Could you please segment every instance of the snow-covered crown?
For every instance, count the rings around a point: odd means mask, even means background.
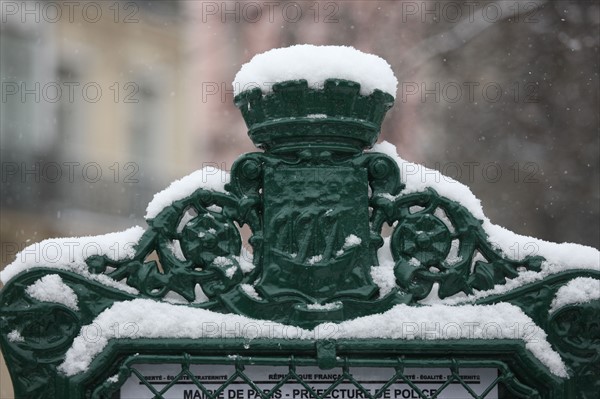
[[[272,50],[256,56],[239,71],[233,83],[236,95],[234,102],[241,111],[249,130],[248,134],[257,146],[269,150],[293,151],[309,144],[355,152],[372,146],[377,139],[383,119],[393,104],[397,81],[389,65],[385,60],[373,55],[363,53],[350,47],[301,45]]]

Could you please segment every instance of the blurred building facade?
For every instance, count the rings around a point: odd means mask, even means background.
[[[173,178],[189,173],[201,149],[192,135],[187,63],[184,54],[186,32],[180,2],[44,2],[38,1],[16,2],[3,1],[1,5],[0,44],[0,75],[3,95],[0,112],[2,179],[0,222],[1,268],[15,259],[15,253],[29,244],[49,237],[96,234],[119,230],[141,223],[146,203]],[[0,398],[13,397],[6,370],[2,366]]]
[[[120,4],[105,2],[80,3],[51,3],[60,7],[61,18],[43,2],[16,3],[30,13],[10,14],[13,9],[3,6],[1,46],[3,96],[2,107],[2,220],[0,224],[3,243],[3,265],[13,260],[14,246],[55,235],[92,234],[122,229],[141,222],[145,203],[172,178],[189,173],[193,158],[199,155],[190,129],[189,84],[187,80],[181,7],[178,2],[124,2]]]

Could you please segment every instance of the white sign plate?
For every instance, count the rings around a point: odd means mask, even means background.
[[[450,374],[449,369],[441,368],[405,368],[405,375],[425,394],[432,396],[446,380]],[[232,365],[193,365],[189,368],[211,393],[215,391],[236,371]],[[374,394],[395,374],[392,368],[350,367],[353,376],[369,393]],[[146,379],[159,392],[178,375],[182,368],[177,364],[158,365],[144,364],[134,366]],[[296,371],[305,382],[318,394],[322,395],[340,375],[341,369],[322,370],[317,367],[297,367]],[[246,366],[244,372],[261,390],[269,391],[288,373],[288,367],[258,366]],[[496,379],[498,372],[494,368],[472,369],[460,369],[460,374],[474,392],[479,395]],[[207,399],[206,395],[187,378],[179,381],[162,396],[167,399]],[[260,398],[246,382],[238,378],[218,395],[218,399],[249,399]],[[148,399],[154,396],[148,388],[140,382],[136,376],[132,375],[121,388],[120,399]],[[273,398],[278,399],[312,399],[310,392],[296,381],[292,380],[277,391]],[[327,398],[336,399],[356,399],[365,398],[364,393],[349,381],[344,381],[333,390]],[[381,398],[419,398],[418,394],[406,383],[396,382],[389,387]],[[464,399],[471,396],[460,383],[452,383],[441,392],[439,399]],[[497,385],[486,397],[486,399],[498,399]]]

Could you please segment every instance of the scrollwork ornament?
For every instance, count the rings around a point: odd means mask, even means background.
[[[577,390],[577,399],[594,399],[600,390],[600,300],[595,300],[587,303],[567,305],[550,314],[548,330],[548,334],[557,350],[573,371],[572,379],[575,386],[586,388]]]

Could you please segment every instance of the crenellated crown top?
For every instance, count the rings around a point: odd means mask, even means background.
[[[338,152],[359,152],[372,146],[377,139],[383,119],[393,104],[397,81],[388,63],[379,57],[361,52],[351,47],[302,45],[272,50],[256,56],[237,73],[234,83],[235,104],[241,111],[249,130],[248,134],[257,147],[274,152],[294,152],[307,146],[327,149]]]

